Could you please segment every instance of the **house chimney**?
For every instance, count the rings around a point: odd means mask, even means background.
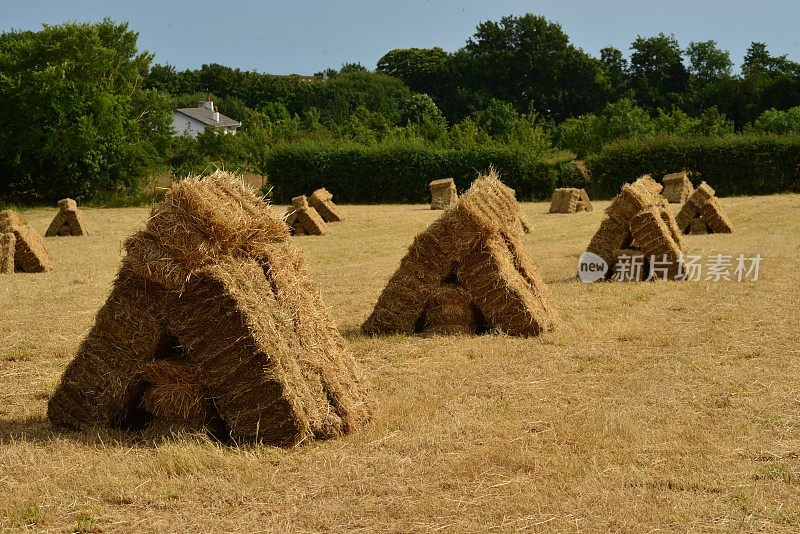
[[[213,108],[214,110],[212,116],[213,120],[216,122],[220,122],[220,114],[217,106]]]
[[[202,102],[199,103],[198,107],[211,110],[213,113],[214,109],[214,105],[212,101],[210,96],[206,96],[206,101]]]

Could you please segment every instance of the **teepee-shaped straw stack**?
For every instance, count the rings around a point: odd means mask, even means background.
[[[610,278],[615,274],[617,262],[626,257],[639,256],[642,260],[641,278],[646,278],[656,261],[660,266],[658,272],[652,271],[654,276],[673,279],[682,277],[681,264],[682,247],[680,231],[665,199],[659,196],[662,186],[647,176],[643,176],[631,185],[625,184],[619,194],[606,210],[606,217],[593,237],[587,249],[604,260],[608,268],[605,277]]]
[[[496,329],[512,335],[533,336],[552,330],[559,322],[547,288],[527,252],[520,233],[519,208],[513,190],[504,185],[493,170],[488,175],[479,177],[467,192],[424,231],[416,236],[407,253],[381,294],[372,313],[361,328],[368,333],[401,333],[446,332],[476,333]]]
[[[77,204],[73,199],[63,199],[58,202],[59,211],[51,223],[45,234],[46,237],[63,236],[86,236],[90,234],[86,220],[82,212],[78,209]]]
[[[77,428],[94,424],[136,429],[163,420],[201,424],[233,442],[259,442],[290,446],[315,438],[331,438],[354,430],[370,417],[370,404],[355,364],[311,280],[300,252],[292,245],[286,225],[242,181],[224,172],[200,179],[190,179],[173,184],[162,205],[155,207],[145,229],[131,236],[125,243],[126,253],[110,295],[49,402],[48,416],[52,424]]]

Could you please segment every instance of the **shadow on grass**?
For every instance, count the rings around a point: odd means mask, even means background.
[[[202,441],[219,442],[209,435],[205,435],[202,431],[182,432],[172,427],[153,427],[140,431],[127,431],[97,426],[88,427],[82,430],[74,430],[52,426],[45,416],[32,416],[23,418],[0,418],[0,446],[21,442],[39,445],[50,445],[58,441],[68,440],[80,445],[95,447],[118,448],[154,448],[167,442],[183,439],[190,434],[193,439]]]

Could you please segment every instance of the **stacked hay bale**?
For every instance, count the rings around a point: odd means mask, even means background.
[[[556,188],[552,197],[549,213],[572,213],[584,211],[592,211],[593,208],[585,189],[571,188]]]
[[[434,180],[430,182],[429,187],[431,194],[431,210],[442,210],[448,208],[457,202],[458,196],[455,184],[453,178],[446,178],[444,179]]]
[[[662,180],[663,186],[663,190],[662,195],[666,198],[669,203],[675,203],[680,204],[686,202],[690,195],[694,192],[694,188],[689,178],[689,174],[686,170],[680,172],[665,175]]]
[[[292,207],[287,212],[284,218],[286,223],[293,235],[327,235],[328,231],[326,224],[317,211],[309,205],[306,197],[303,195],[292,198]]]
[[[343,221],[344,219],[338,208],[332,201],[332,194],[322,187],[313,192],[311,196],[308,199],[308,205],[316,210],[324,221],[328,223]]]
[[[15,253],[16,239],[13,232],[7,232],[3,233],[0,233],[0,274],[13,274],[15,270],[15,264],[14,259]]]
[[[733,225],[715,195],[715,191],[706,182],[702,182],[700,186],[696,189],[684,204],[676,217],[678,227],[683,232],[688,234],[729,233],[733,232]]]
[[[86,236],[90,234],[86,220],[81,211],[78,209],[77,204],[73,199],[63,199],[58,202],[59,211],[51,223],[45,234],[46,237],[63,236]]]
[[[480,314],[466,290],[456,283],[446,283],[434,291],[429,300],[424,317],[423,333],[445,335],[469,335],[478,333],[481,323]]]
[[[361,328],[368,333],[414,333],[424,331],[472,331],[473,320],[466,309],[474,305],[475,327],[478,331],[496,329],[512,335],[530,336],[553,330],[558,323],[557,314],[551,302],[548,290],[527,253],[517,228],[520,212],[513,190],[503,184],[492,169],[488,175],[479,177],[454,206],[447,210],[423,232],[416,236],[406,255],[380,295],[373,311]]]
[[[45,247],[43,239],[40,234],[30,227],[27,223],[19,214],[12,210],[5,210],[0,213],[0,235],[13,234],[13,253],[11,247],[12,241],[10,237],[4,237],[5,247],[9,251],[3,253],[4,273],[10,261],[8,255],[13,255],[14,272],[38,273],[52,270],[52,263]]]
[[[680,262],[682,253],[682,246],[679,229],[665,199],[660,197],[661,185],[645,174],[632,184],[624,184],[621,191],[606,210],[607,217],[603,220],[586,250],[602,258],[608,266],[605,278],[610,278],[615,272],[617,263],[621,257],[642,256],[645,261],[642,278],[648,277],[651,266],[647,261],[654,259],[659,262],[667,261],[666,278],[671,279],[679,278],[681,274]]]
[[[311,439],[337,437],[362,425],[370,416],[370,403],[355,364],[311,280],[300,252],[292,245],[286,225],[242,181],[226,173],[216,173],[206,178],[190,179],[173,184],[162,205],[155,207],[145,229],[131,236],[124,244],[127,252],[108,298],[49,402],[48,417],[54,425],[78,428],[94,424],[136,429],[164,419],[213,425],[234,442],[259,442],[288,446]]]

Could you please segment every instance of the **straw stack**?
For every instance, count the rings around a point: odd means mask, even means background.
[[[47,415],[54,425],[78,428],[96,424],[133,429],[155,424],[163,418],[217,427],[232,443],[259,442],[289,447],[315,438],[331,438],[354,430],[370,418],[371,404],[357,368],[309,276],[300,252],[292,245],[286,225],[242,181],[224,172],[174,183],[163,204],[155,207],[145,229],[131,236],[124,244],[127,252],[108,298],[49,402]]]
[[[512,335],[531,336],[553,330],[559,321],[548,290],[528,255],[518,229],[519,209],[513,190],[501,183],[496,172],[491,170],[488,175],[479,177],[454,206],[447,210],[424,231],[416,236],[406,255],[382,292],[371,315],[361,327],[365,332],[374,334],[392,332],[411,333],[420,332],[426,323],[426,311],[442,292],[453,295],[452,288],[441,289],[444,284],[455,283],[468,297],[482,318],[486,329],[497,329]]]
[[[308,204],[318,212],[324,222],[329,223],[343,221],[344,218],[337,206],[333,203],[332,194],[322,187],[313,192],[311,196],[308,199]]]
[[[665,199],[659,196],[662,186],[646,175],[636,180],[633,184],[624,184],[619,195],[614,199],[606,210],[607,217],[602,221],[598,230],[592,238],[587,250],[603,258],[608,267],[605,278],[611,278],[615,273],[620,256],[644,256],[645,278],[652,274],[672,279],[681,278],[680,265],[682,250],[681,233]],[[659,264],[659,273],[649,272],[650,266]]]
[[[284,218],[287,225],[293,235],[327,235],[328,229],[325,222],[316,210],[309,205],[305,196],[300,196],[292,198],[292,207],[287,212]]]
[[[73,199],[63,199],[58,202],[59,211],[56,215],[45,233],[45,237],[64,236],[85,236],[90,235],[87,222],[82,212],[78,209],[77,204]]]
[[[44,240],[41,235],[28,225],[26,221],[16,212],[11,210],[0,211],[0,234],[10,233],[14,235],[14,268],[15,272],[38,273],[52,270],[52,264],[44,244]]]
[[[692,234],[721,233],[732,233],[733,225],[716,196],[714,190],[706,182],[702,182],[700,186],[694,191],[684,204],[676,217],[678,227],[683,233]]]
[[[556,188],[552,197],[549,213],[573,213],[583,211],[592,211],[593,208],[585,189],[571,188]]]

